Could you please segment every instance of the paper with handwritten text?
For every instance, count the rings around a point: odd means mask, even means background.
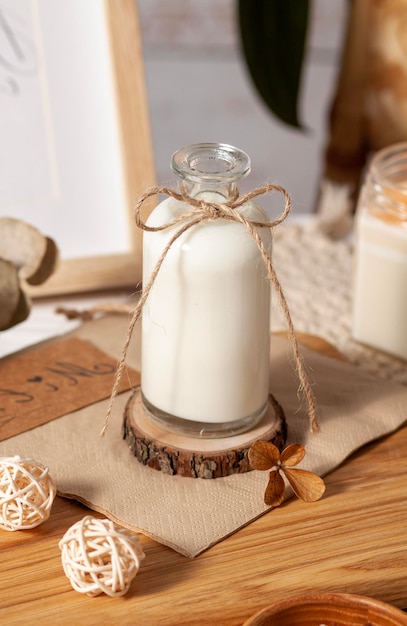
[[[112,390],[117,361],[88,342],[75,338],[70,338],[0,362],[0,441],[4,440],[72,412],[109,397]],[[122,378],[119,390],[121,392],[139,384],[139,373],[128,369]]]

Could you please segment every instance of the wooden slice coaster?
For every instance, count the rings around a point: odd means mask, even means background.
[[[123,427],[123,437],[127,442],[132,452],[141,463],[149,467],[171,475],[177,474],[186,477],[211,479],[238,473],[243,473],[251,470],[248,460],[248,452],[254,441],[261,440],[271,442],[281,450],[285,443],[287,433],[287,429],[284,411],[272,394],[270,394],[268,411],[260,423],[249,431],[232,437],[212,439],[190,437],[169,432],[160,427],[147,416],[142,403],[140,389],[137,389],[128,401],[124,414]]]

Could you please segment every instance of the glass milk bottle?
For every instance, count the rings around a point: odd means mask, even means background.
[[[243,224],[218,218],[205,220],[183,233],[170,248],[153,285],[143,309],[142,324],[141,390],[144,409],[149,417],[167,430],[197,437],[222,437],[244,432],[260,421],[268,407],[269,363],[270,287],[264,264],[256,244]],[[220,203],[237,196],[237,180],[250,172],[250,159],[244,152],[226,144],[207,143],[188,146],[173,154],[171,165],[188,196]],[[147,282],[164,248],[183,223],[167,229],[143,234],[143,285]],[[150,226],[163,225],[191,210],[192,206],[169,197],[163,200],[153,211],[146,222]],[[250,200],[238,210],[251,220],[264,223],[268,218],[261,208]],[[267,227],[259,230],[267,249],[271,253],[271,233]]]
[[[356,217],[355,265],[354,290],[353,335],[356,340],[407,360],[407,143],[400,143],[389,147],[377,153],[371,163],[359,200]]]

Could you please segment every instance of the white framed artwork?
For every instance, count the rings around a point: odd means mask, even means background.
[[[152,148],[136,0],[0,0],[0,214],[24,219],[55,240],[61,257],[57,271],[45,284],[32,290],[32,295],[52,295],[115,288],[137,284],[141,279],[141,235],[133,224],[132,207],[138,195],[155,182]]]

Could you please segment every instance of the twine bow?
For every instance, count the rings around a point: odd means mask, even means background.
[[[116,372],[109,405],[101,435],[105,434],[113,405],[124,368],[128,348],[134,327],[140,317],[143,308],[159,271],[168,252],[177,239],[193,226],[207,220],[222,219],[242,223],[257,245],[267,271],[267,276],[275,290],[288,327],[288,335],[293,351],[297,373],[300,383],[299,392],[303,392],[307,401],[311,432],[319,432],[314,397],[302,360],[291,317],[285,297],[269,256],[257,229],[267,228],[271,230],[285,220],[291,209],[291,201],[290,197],[284,188],[275,184],[267,184],[251,191],[244,195],[235,197],[222,203],[207,201],[200,198],[188,196],[183,189],[179,192],[167,187],[156,187],[149,190],[140,196],[135,206],[134,215],[136,224],[140,229],[151,232],[155,232],[181,225],[164,248],[151,274],[148,282],[144,287],[139,301],[132,313],[125,342]],[[193,208],[162,226],[148,226],[141,217],[141,209],[146,200],[157,195],[166,195]],[[253,198],[272,192],[277,191],[283,195],[285,202],[284,208],[280,216],[273,221],[259,222],[249,220],[236,210]]]

